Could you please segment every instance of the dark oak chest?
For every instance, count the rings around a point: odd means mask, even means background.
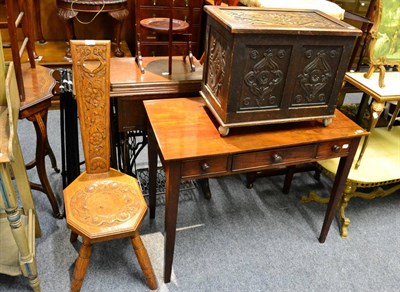
[[[259,8],[206,6],[207,19],[206,32],[206,57],[203,70],[203,80],[201,93],[211,111],[219,122],[221,135],[228,135],[229,128],[244,126],[321,119],[325,125],[329,124],[334,115],[338,95],[352,51],[355,39],[361,32],[357,29],[318,11],[304,10],[276,10]]]

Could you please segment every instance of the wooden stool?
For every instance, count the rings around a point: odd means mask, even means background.
[[[80,1],[66,0],[57,0],[57,14],[63,21],[65,25],[68,44],[71,39],[76,39],[73,23],[73,19],[77,17],[79,12],[88,12],[95,13],[106,12],[115,20],[114,25],[114,39],[116,47],[114,53],[115,57],[123,57],[124,53],[120,48],[122,26],[129,13],[127,6],[127,0],[100,0],[96,1],[84,0]],[[65,57],[71,58],[70,46],[68,48]]]
[[[77,102],[85,160],[86,170],[64,190],[64,195],[67,225],[72,230],[71,241],[76,241],[78,234],[82,237],[83,241],[76,264],[70,291],[80,291],[89,262],[92,244],[120,238],[130,237],[140,265],[144,273],[149,289],[157,289],[157,282],[147,252],[141,240],[138,230],[147,210],[147,206],[137,180],[110,167],[110,41],[77,41],[71,40],[71,50],[73,62],[74,86]]]

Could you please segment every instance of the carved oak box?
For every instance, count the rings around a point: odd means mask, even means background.
[[[220,124],[219,130],[222,135],[228,135],[229,128],[244,126],[321,119],[326,126],[333,118],[339,91],[351,56],[355,39],[361,33],[358,29],[318,11],[306,10],[293,10],[235,7],[205,6],[207,17],[205,49],[206,55],[203,70],[202,88],[200,93],[205,100],[208,107]]]

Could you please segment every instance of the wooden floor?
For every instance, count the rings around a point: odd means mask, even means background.
[[[67,47],[67,43],[63,41],[49,41],[44,44],[35,43],[36,51],[41,58],[38,63],[45,66],[57,68],[58,67],[67,67],[71,66],[71,59],[64,58]],[[125,57],[132,57],[130,51],[126,42],[122,42],[121,48],[125,53]],[[11,54],[11,49],[4,49],[5,60],[9,61],[12,59]],[[28,57],[25,52],[22,58],[22,62],[28,62]]]

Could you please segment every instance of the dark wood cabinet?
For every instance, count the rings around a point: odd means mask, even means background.
[[[135,23],[136,40],[140,42],[140,47],[142,56],[168,56],[168,35],[157,32],[153,30],[149,30],[140,26],[140,20],[147,18],[170,17],[170,0],[136,0]],[[188,18],[191,26],[192,34],[191,38],[193,54],[198,57],[200,47],[199,45],[200,41],[202,16],[203,0],[175,0],[173,13],[173,17],[177,19],[187,20]],[[187,45],[184,37],[177,35],[174,39],[173,55],[183,55]],[[193,8],[193,16],[191,20],[189,18],[189,3]]]
[[[254,125],[323,119],[325,126],[329,124],[334,115],[338,95],[353,48],[354,41],[361,31],[315,10],[298,10],[237,7],[205,6],[207,17],[205,45],[206,55],[203,70],[204,74],[201,92],[209,108],[220,124],[220,133],[227,136],[229,128]]]

